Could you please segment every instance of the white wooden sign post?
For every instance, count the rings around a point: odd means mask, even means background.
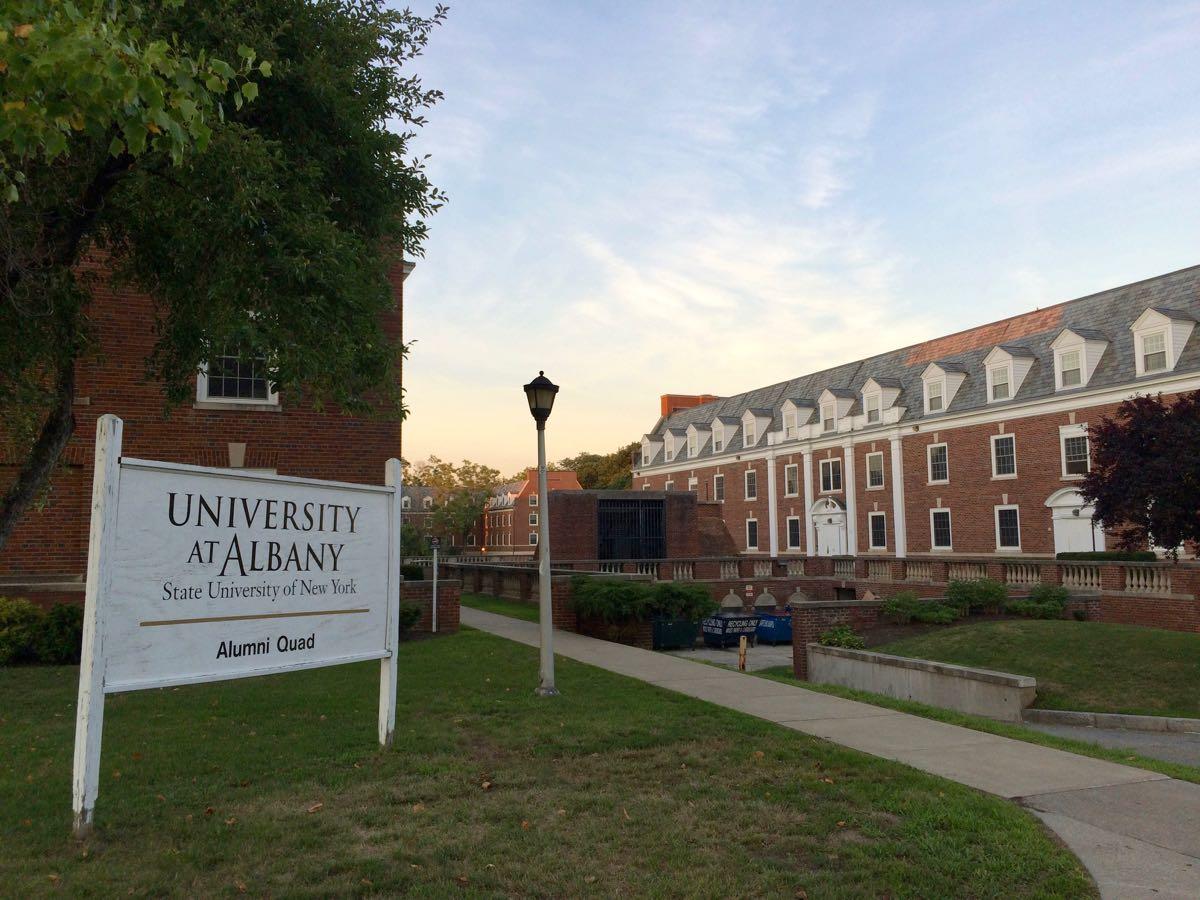
[[[381,660],[378,742],[390,747],[395,729],[400,561],[400,460],[387,461],[384,486],[314,480],[121,458],[122,420],[107,414],[98,420],[73,775],[74,831],[80,837],[91,829],[97,793],[105,694],[254,676],[375,659]]]

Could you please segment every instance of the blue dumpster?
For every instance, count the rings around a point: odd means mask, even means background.
[[[761,617],[756,613],[749,614],[728,612],[706,618],[701,622],[705,646],[723,648],[737,645],[740,637],[744,635],[753,640]]]
[[[772,644],[791,643],[792,639],[792,622],[790,610],[779,613],[760,613],[756,634],[758,640]]]

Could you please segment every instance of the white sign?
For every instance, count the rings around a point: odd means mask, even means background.
[[[385,486],[331,482],[120,458],[121,420],[105,415],[98,422],[76,741],[74,808],[77,834],[90,829],[96,793],[104,694],[259,675],[373,659],[381,659],[380,742],[389,746],[394,728],[399,586],[399,460],[388,461]]]

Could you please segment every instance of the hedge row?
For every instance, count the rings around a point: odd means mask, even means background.
[[[35,664],[65,665],[78,663],[81,652],[83,608],[74,604],[56,604],[48,612],[26,600],[0,597],[0,665]]]
[[[1153,551],[1075,551],[1073,552],[1061,552],[1056,555],[1056,559],[1062,561],[1117,561],[1140,562],[1154,562],[1159,560]]]
[[[629,580],[606,579],[577,575],[572,578],[572,597],[575,609],[578,614],[612,623],[641,619],[663,618],[695,621],[710,615],[716,611],[717,605],[707,588],[701,585],[670,582],[649,583]]]

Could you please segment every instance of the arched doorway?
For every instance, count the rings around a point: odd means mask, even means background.
[[[1105,535],[1102,527],[1093,522],[1094,508],[1085,502],[1076,488],[1063,488],[1050,495],[1044,504],[1051,510],[1055,553],[1105,550]]]
[[[847,523],[845,510],[837,500],[830,498],[821,498],[811,508],[815,533],[816,556],[832,556],[845,555],[847,551]]]

